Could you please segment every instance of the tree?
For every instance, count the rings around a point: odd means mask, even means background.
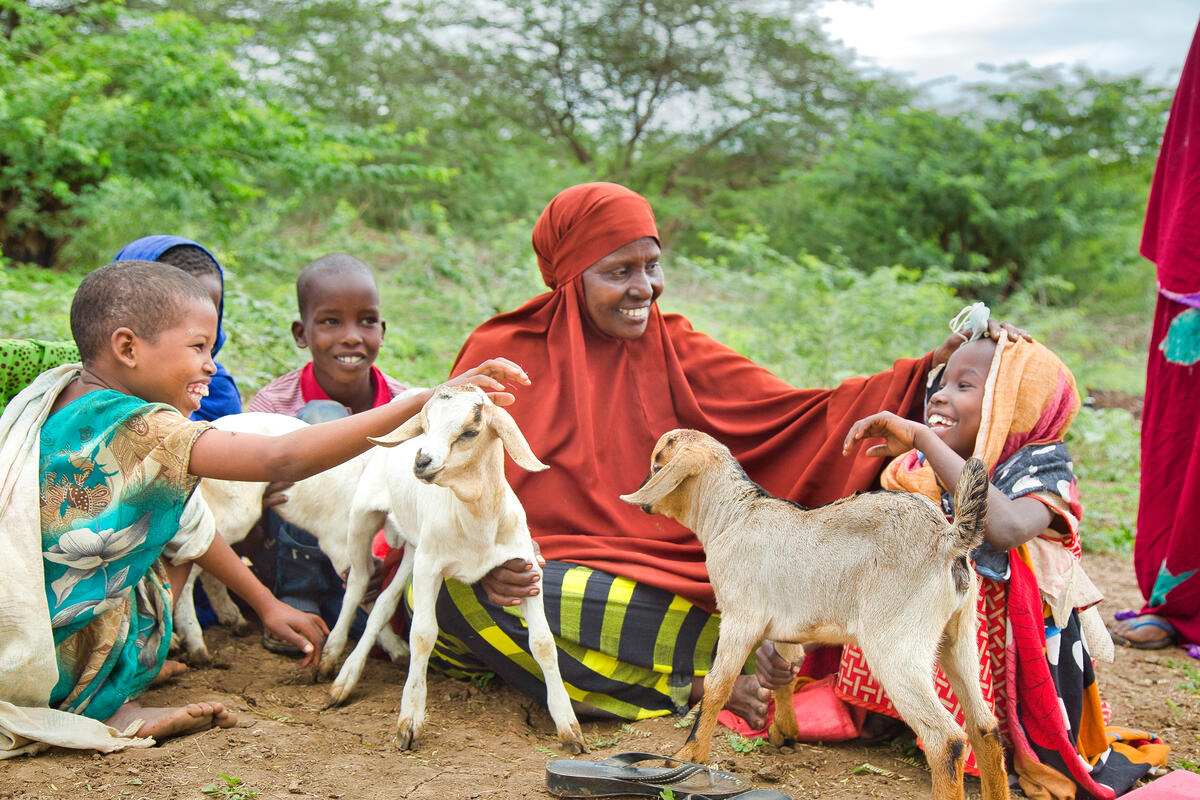
[[[235,67],[236,50],[249,31],[228,25],[204,25],[183,13],[135,14],[112,0],[31,4],[0,0],[0,153],[0,245],[7,258],[51,266],[74,231],[101,211],[92,200],[116,181],[146,187],[168,205],[181,205],[198,196],[214,220],[230,223],[252,216],[256,202],[265,196],[298,200],[315,191],[364,182],[393,185],[429,181],[438,171],[406,162],[404,147],[412,142],[393,131],[324,124],[315,114],[294,113],[271,101],[262,87],[244,78]]]
[[[1136,236],[1170,97],[1169,90],[1145,86],[1139,78],[1102,79],[1081,70],[1068,79],[1057,70],[1035,71],[1019,66],[1005,69],[1004,85],[975,87],[976,107],[957,114],[904,108],[864,121],[833,146],[813,169],[797,172],[753,202],[752,217],[782,242],[826,258],[841,258],[865,269],[894,264],[986,275],[992,286],[984,295],[1006,295],[1019,287],[1050,286],[1060,297],[1074,286],[1100,288],[1136,261]]]
[[[807,0],[767,4],[755,2],[700,3],[689,0],[510,0],[502,4],[465,1],[458,12],[470,35],[447,39],[444,45],[456,72],[477,102],[492,104],[497,113],[563,144],[574,160],[607,177],[630,179],[668,195],[701,173],[710,184],[737,179],[750,183],[778,165],[810,157],[861,108],[878,103],[880,92],[895,100],[893,89],[860,80],[812,20]]]

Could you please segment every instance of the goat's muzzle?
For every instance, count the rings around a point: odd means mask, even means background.
[[[422,451],[418,450],[414,460],[413,471],[415,477],[427,483],[432,483],[434,479],[440,474],[442,468],[431,469],[433,462],[432,457]]]

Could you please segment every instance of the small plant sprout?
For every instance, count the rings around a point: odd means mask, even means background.
[[[214,782],[201,788],[201,793],[229,800],[249,800],[259,796],[260,792],[246,786],[242,779],[219,773],[218,776],[224,783]]]
[[[765,739],[752,738],[748,738],[734,732],[727,733],[727,740],[731,748],[736,752],[740,754],[748,754],[767,743]]]

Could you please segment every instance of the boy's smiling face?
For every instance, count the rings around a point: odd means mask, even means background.
[[[930,399],[926,412],[926,423],[951,449],[964,458],[969,458],[973,453],[980,426],[985,386],[995,348],[995,342],[990,339],[981,339],[961,345],[950,358],[943,374],[941,387]]]
[[[148,401],[170,404],[186,417],[199,408],[202,398],[208,394],[208,385],[216,369],[211,357],[211,349],[215,341],[217,321],[216,309],[210,302],[196,298],[186,298],[181,301],[181,312],[176,324],[162,330],[152,340],[134,335],[130,341],[132,362],[125,362],[132,368],[125,380],[129,393]]]
[[[302,314],[302,320],[292,323],[292,332],[297,346],[310,348],[317,381],[330,398],[353,408],[358,400],[371,391],[370,369],[377,357],[386,327],[380,317],[378,292],[374,282],[367,275],[351,272],[326,272],[313,277],[308,289],[307,305]]]

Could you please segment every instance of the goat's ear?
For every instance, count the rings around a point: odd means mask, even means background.
[[[620,496],[621,500],[634,505],[648,507],[670,494],[686,479],[696,474],[693,458],[689,458],[685,448],[677,448],[673,458],[664,466],[652,475],[636,492]]]
[[[509,413],[502,408],[493,404],[488,404],[489,424],[499,437],[505,449],[516,464],[527,471],[538,472],[548,469],[548,465],[541,462],[533,453],[527,441]]]
[[[424,408],[400,426],[384,436],[378,437],[368,437],[369,441],[376,445],[390,448],[424,433],[425,423],[425,417]]]

